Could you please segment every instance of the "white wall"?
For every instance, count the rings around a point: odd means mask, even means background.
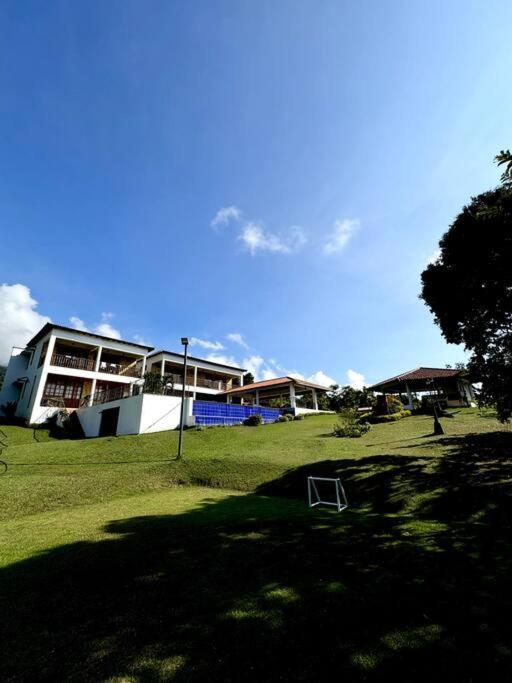
[[[180,397],[142,394],[140,395],[79,409],[76,412],[86,437],[97,437],[99,433],[102,411],[107,409],[120,407],[117,435],[140,434],[176,429],[179,425],[181,402]],[[192,415],[192,399],[186,399],[185,406],[185,424],[190,427],[194,422]]]

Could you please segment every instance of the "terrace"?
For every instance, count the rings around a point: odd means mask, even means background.
[[[64,341],[58,340],[51,358],[51,365],[68,369],[99,372],[108,374],[138,378],[142,376],[143,366],[143,357],[138,355],[118,352],[77,342]]]

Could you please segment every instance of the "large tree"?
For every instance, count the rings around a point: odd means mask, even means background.
[[[422,298],[429,307],[448,342],[465,345],[472,353],[468,368],[474,379],[482,382],[481,400],[496,405],[499,420],[506,421],[512,416],[512,182],[512,169],[510,152],[501,152],[497,159],[498,163],[506,165],[502,178],[503,184],[495,189],[473,198],[457,217],[440,241],[440,255],[437,261],[429,265],[422,274]]]

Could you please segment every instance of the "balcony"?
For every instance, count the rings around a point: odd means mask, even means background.
[[[94,359],[61,354],[56,353],[52,355],[51,363],[52,365],[62,367],[81,370],[93,371],[95,363]]]
[[[188,375],[186,386],[191,387],[202,387],[212,389],[218,391],[224,391],[227,387],[227,383],[223,380],[204,378],[198,377],[195,386],[193,376]],[[182,385],[183,375],[174,373],[165,376],[175,384]]]
[[[51,364],[55,366],[69,368],[78,370],[95,371],[95,359],[84,357],[56,353],[52,355]],[[124,363],[101,361],[99,365],[98,371],[106,374],[121,375],[131,377],[141,377],[142,361],[138,360],[131,363]]]

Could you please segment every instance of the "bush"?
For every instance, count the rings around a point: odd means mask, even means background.
[[[304,416],[305,415],[299,414],[296,415],[292,418],[297,421],[303,420]]]
[[[365,422],[363,423],[350,424],[346,424],[340,423],[335,425],[333,430],[332,435],[338,438],[359,438],[370,430],[370,424]]]
[[[282,423],[287,422],[289,421],[286,415],[279,415],[279,416],[276,421],[276,423]]]
[[[246,419],[245,420],[243,424],[246,426],[258,426],[262,424],[262,417],[260,413],[255,413],[251,415]]]
[[[284,415],[287,421],[293,421],[294,417],[292,414],[288,413]]]

